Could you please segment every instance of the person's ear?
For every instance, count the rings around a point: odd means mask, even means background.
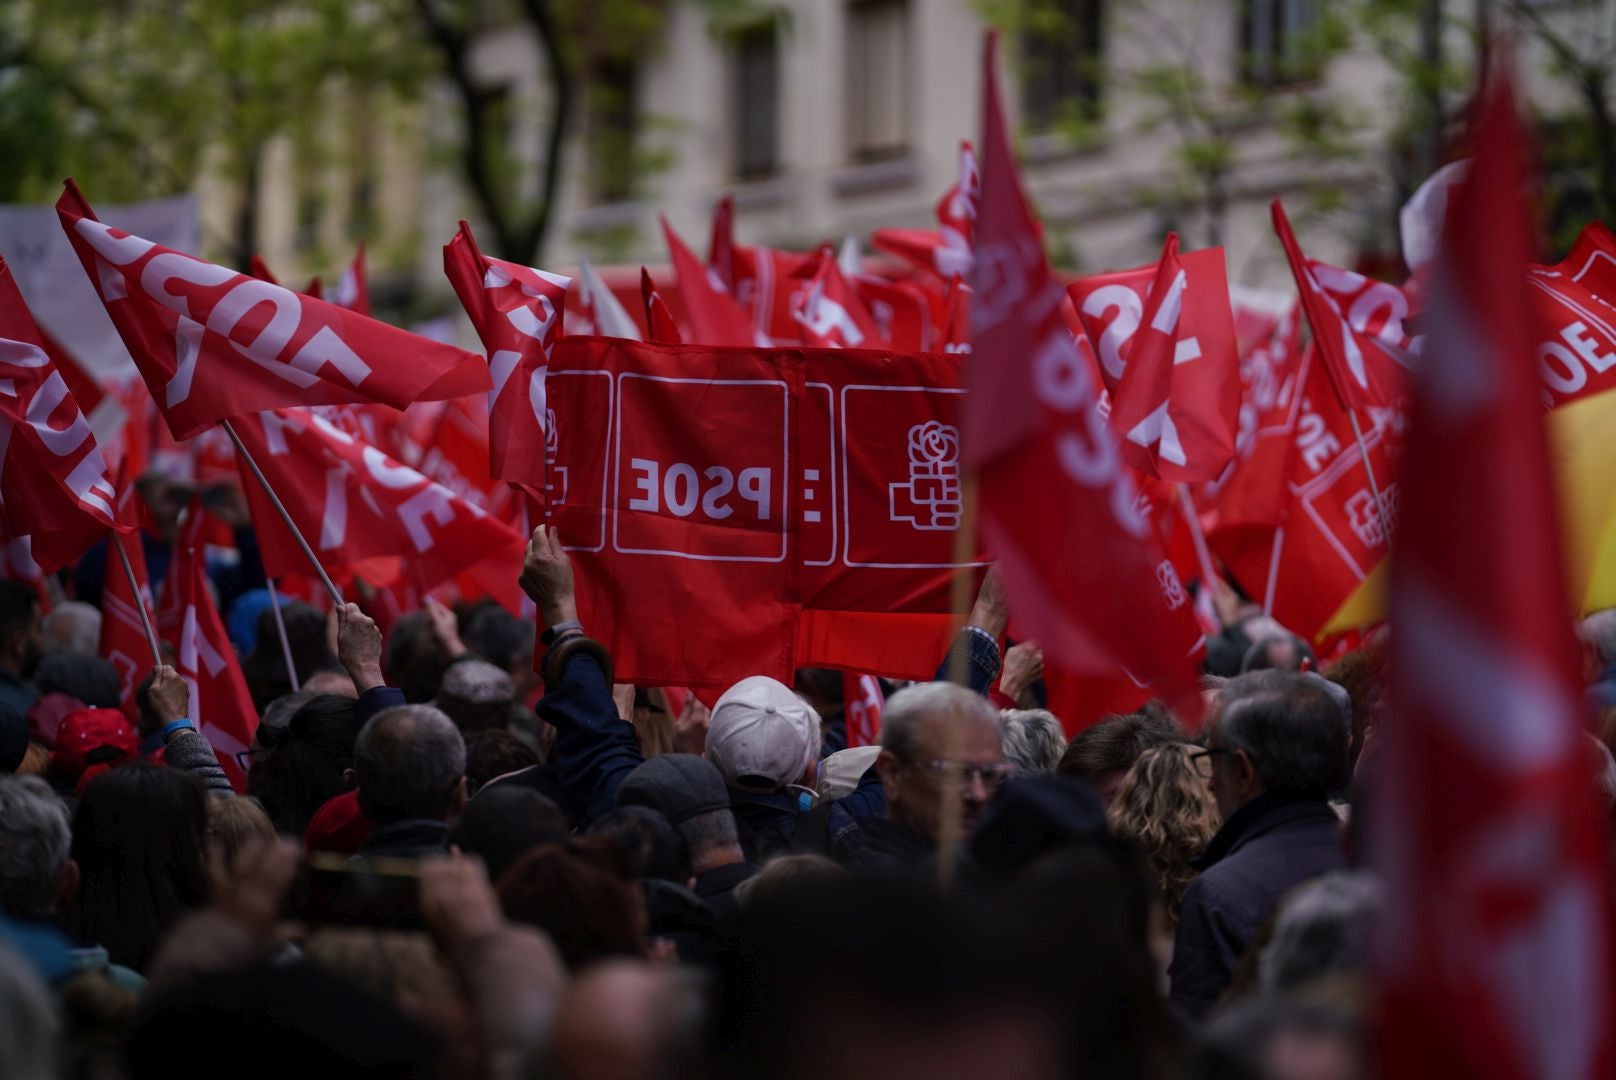
[[[452,817],[458,817],[464,809],[468,801],[468,778],[463,775],[457,784],[454,799],[452,805]]]
[[[1256,767],[1246,750],[1239,749],[1234,751],[1234,758],[1239,791],[1244,792],[1250,792],[1255,793],[1261,786]]]
[[[887,801],[892,803],[897,787],[898,777],[903,765],[890,751],[883,749],[875,760],[874,767],[882,783]]]
[[[81,879],[80,869],[75,860],[70,858],[65,861],[59,879],[55,907],[55,911],[65,911],[69,906],[78,889]]]
[[[356,784],[356,778],[354,769],[350,767],[344,769],[342,775],[342,780],[346,790],[351,790],[355,788]]]

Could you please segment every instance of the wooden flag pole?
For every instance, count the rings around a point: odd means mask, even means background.
[[[266,586],[286,668],[291,692],[296,693],[300,691],[300,681],[294,665],[293,657],[282,613],[274,579],[266,576]]]
[[[971,472],[962,477],[962,520],[954,535],[953,558],[956,570],[952,593],[953,624],[956,628],[956,638],[965,625],[974,602],[972,587],[974,579],[969,567],[975,553],[977,484],[976,473]],[[945,889],[951,885],[956,873],[959,843],[963,833],[963,811],[964,778],[947,768],[937,780],[941,789],[937,830],[939,886]],[[969,645],[950,648],[948,678],[953,684],[965,686],[968,678]],[[951,764],[958,761],[963,740],[958,719],[951,717],[944,729],[944,761]]]
[[[156,634],[130,560],[119,535],[115,532],[109,535],[109,543],[116,549],[131,591],[134,604],[138,611],[144,631],[153,659],[154,666],[160,666],[164,663]]]
[[[1348,407],[1347,411],[1361,459],[1365,469],[1371,494],[1375,502],[1376,514],[1382,526],[1384,541],[1389,551],[1391,532],[1391,523],[1387,509],[1382,499],[1376,477],[1370,461],[1365,441],[1355,409]]]
[[[331,597],[334,604],[339,609],[344,606],[343,598],[291,517],[259,466],[245,446],[229,419],[223,419],[221,424],[233,443],[238,453],[246,463],[264,492],[290,532]]]

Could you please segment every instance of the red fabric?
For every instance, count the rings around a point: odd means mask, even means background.
[[[0,495],[0,538],[30,537],[33,559],[45,573],[52,573],[79,557],[114,526],[113,480],[90,428],[26,307],[8,266],[0,259]]]
[[[1177,482],[1198,482],[1217,478],[1234,455],[1241,400],[1238,351],[1222,248],[1212,248],[1179,255],[1176,235],[1170,234],[1158,263],[1133,270],[1087,277],[1067,288],[1100,361],[1102,376],[1111,397],[1111,422],[1119,436],[1126,461],[1143,472]]]
[[[880,739],[881,721],[885,700],[879,680],[873,676],[844,670],[843,679],[844,715],[847,748],[877,745]]]
[[[660,344],[675,345],[683,343],[683,335],[661,294],[657,289],[647,269],[641,268],[641,290],[646,322],[648,327],[647,340]]]
[[[135,727],[118,710],[82,708],[64,717],[57,731],[56,744],[51,756],[51,764],[65,775],[79,780],[79,791],[96,765],[106,766],[132,760],[138,756],[139,736]],[[93,752],[108,747],[118,755],[109,762],[92,763],[87,759]]]
[[[858,292],[842,274],[834,253],[827,247],[822,250],[808,290],[794,306],[793,314],[800,328],[802,343],[810,347],[833,348],[871,348],[889,345],[888,340]]]
[[[344,271],[328,299],[332,303],[366,317],[372,314],[365,267],[365,245],[362,239],[358,245],[354,259]]]
[[[706,267],[663,218],[662,226],[675,272],[692,341],[704,345],[744,346],[770,343],[754,325],[747,311],[710,276]]]
[[[928,678],[947,649],[955,532],[964,515],[957,432],[962,394],[959,366],[951,357],[866,350],[731,349],[640,344],[605,339],[563,338],[552,359],[549,386],[557,417],[557,523],[575,561],[582,618],[611,649],[620,682],[721,688],[746,675],[766,674],[787,682],[797,666],[830,666],[895,677]]]
[[[1114,677],[1124,670],[1156,686],[1161,696],[1173,698],[1192,716],[1200,715],[1195,669],[1188,656],[1189,644],[1201,640],[1181,588],[1174,609],[1156,580],[1150,526],[1135,507],[1135,492],[1121,461],[1116,439],[1098,408],[1099,386],[1059,315],[1064,293],[1049,266],[1017,172],[1001,107],[994,58],[996,35],[989,35],[984,57],[983,189],[977,236],[972,356],[965,418],[967,459],[978,471],[981,526],[986,545],[997,556],[1011,608],[1024,628],[1053,661],[1077,673]]]
[[[852,284],[863,304],[867,308],[882,339],[894,349],[901,351],[945,351],[933,322],[933,301],[927,291],[910,282],[893,282],[860,274],[852,279]]]
[[[188,438],[220,420],[270,408],[350,402],[379,402],[401,409],[415,401],[453,398],[489,389],[487,366],[476,355],[383,324],[338,307],[167,249],[100,223],[72,181],[56,206],[63,226],[176,439]]]
[[[971,269],[973,228],[977,219],[982,187],[975,155],[969,142],[961,142],[956,183],[939,200],[936,211],[939,227],[936,232],[921,230],[888,228],[874,230],[871,241],[876,247],[906,260],[918,268],[935,274],[943,280],[968,275]]]
[[[1537,330],[1534,354],[1543,402],[1549,408],[1616,387],[1616,239],[1602,222],[1587,224],[1563,262],[1550,266],[1533,266],[1528,276],[1530,302]]]
[[[320,807],[311,819],[305,834],[305,851],[311,853],[317,851],[333,852],[341,854],[355,854],[374,828],[359,809],[357,791],[348,791],[329,800]]]
[[[113,542],[120,544],[128,556],[139,590],[138,602],[116,552],[108,548],[103,585],[100,654],[117,668],[120,679],[120,700],[123,711],[133,722],[139,720],[135,692],[153,666],[151,651],[137,603],[145,607],[148,617],[153,617],[153,599],[146,567],[140,532],[113,534]],[[137,503],[129,473],[119,478],[117,509],[120,520],[130,525],[137,523]]]
[[[1372,822],[1381,828],[1372,849],[1387,882],[1386,910],[1379,920],[1378,1066],[1386,1080],[1448,1076],[1498,1080],[1533,1077],[1591,1078],[1616,1076],[1616,1010],[1605,833],[1591,778],[1577,651],[1571,630],[1554,480],[1532,364],[1534,340],[1525,275],[1532,242],[1524,192],[1523,139],[1509,82],[1495,69],[1481,96],[1472,169],[1453,193],[1434,280],[1428,346],[1417,375],[1404,480],[1408,494],[1391,580],[1393,722],[1386,723]]]
[[[178,629],[168,640],[175,648],[177,670],[190,687],[190,718],[214,748],[224,769],[239,792],[245,788],[234,756],[249,747],[259,719],[235,653],[210,593],[201,549],[190,547],[177,551],[170,568],[169,583],[177,586],[176,598],[181,617]]]
[[[548,409],[545,384],[550,352],[560,334],[569,279],[482,255],[467,224],[461,221],[459,233],[444,250],[445,271],[486,350],[493,386],[487,397],[489,467],[494,478],[527,485],[541,492],[546,486],[545,453]]]
[[[1158,695],[1148,686],[1143,686],[1125,677],[1080,676],[1046,664],[1043,679],[1047,694],[1047,708],[1061,721],[1064,732],[1069,738],[1111,716],[1127,714],[1135,711]]]
[[[1412,305],[1399,288],[1304,257],[1279,200],[1275,199],[1271,207],[1274,226],[1285,250],[1299,289],[1301,305],[1314,332],[1314,338],[1333,390],[1342,406],[1361,412],[1374,407],[1393,407],[1405,392],[1406,369],[1417,346],[1405,321]]]

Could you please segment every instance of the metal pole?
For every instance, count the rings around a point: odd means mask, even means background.
[[[115,532],[109,535],[109,543],[116,549],[131,591],[134,604],[139,613],[146,638],[153,657],[154,666],[160,666],[164,663],[159,644],[128,554],[123,545],[121,536]]]
[[[342,596],[320,563],[312,549],[290,516],[279,497],[268,482],[267,478],[245,446],[228,418],[220,422],[237,450],[286,526],[293,536],[313,569],[330,595],[335,606],[340,609],[344,604]]]
[[[1352,426],[1356,443],[1365,469],[1372,497],[1375,503],[1377,514],[1381,522],[1385,542],[1389,551],[1391,534],[1391,522],[1384,504],[1369,457],[1359,421],[1355,409],[1348,408],[1347,412]]]
[[[292,652],[280,607],[279,599],[273,578],[266,578],[266,586],[271,603],[271,608],[280,642],[291,690],[294,694],[300,691],[300,681],[294,665]]]

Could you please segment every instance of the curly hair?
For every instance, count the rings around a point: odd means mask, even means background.
[[[1165,900],[1167,914],[1175,925],[1183,892],[1196,873],[1189,862],[1202,851],[1220,826],[1220,816],[1209,782],[1199,774],[1190,756],[1199,748],[1187,743],[1173,741],[1145,750],[1130,769],[1108,809],[1108,820],[1115,833],[1138,844],[1149,862]]]

